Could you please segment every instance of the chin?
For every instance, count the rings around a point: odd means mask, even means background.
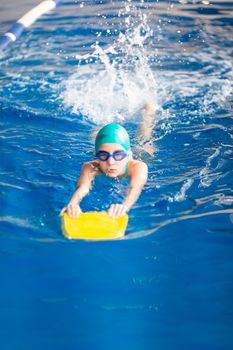
[[[118,177],[120,175],[117,173],[107,173],[107,175],[106,173],[107,177],[114,178]]]
[[[119,172],[117,171],[109,171],[111,172],[106,172],[106,175],[109,177],[114,178],[119,176]]]

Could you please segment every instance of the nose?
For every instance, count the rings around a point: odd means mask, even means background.
[[[115,163],[115,161],[113,157],[109,157],[107,161],[108,164],[111,165]]]

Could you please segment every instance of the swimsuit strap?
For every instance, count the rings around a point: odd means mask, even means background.
[[[127,161],[124,174],[122,176],[124,177],[128,174],[129,166],[128,162]]]

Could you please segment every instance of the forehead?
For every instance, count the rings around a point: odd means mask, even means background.
[[[99,151],[105,151],[111,153],[112,153],[118,150],[124,150],[124,149],[120,144],[110,143],[106,143],[101,145],[100,144]]]

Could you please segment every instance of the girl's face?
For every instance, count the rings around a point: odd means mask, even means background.
[[[98,160],[102,173],[103,172],[109,177],[115,178],[115,177],[123,175],[125,173],[126,165],[128,161],[128,156],[121,160],[116,160],[112,157],[109,157],[106,161],[100,160]],[[109,143],[105,143],[100,146],[98,151],[103,151],[107,152],[112,155],[114,152],[119,151],[124,151],[126,152],[124,148],[121,145],[117,144]]]

